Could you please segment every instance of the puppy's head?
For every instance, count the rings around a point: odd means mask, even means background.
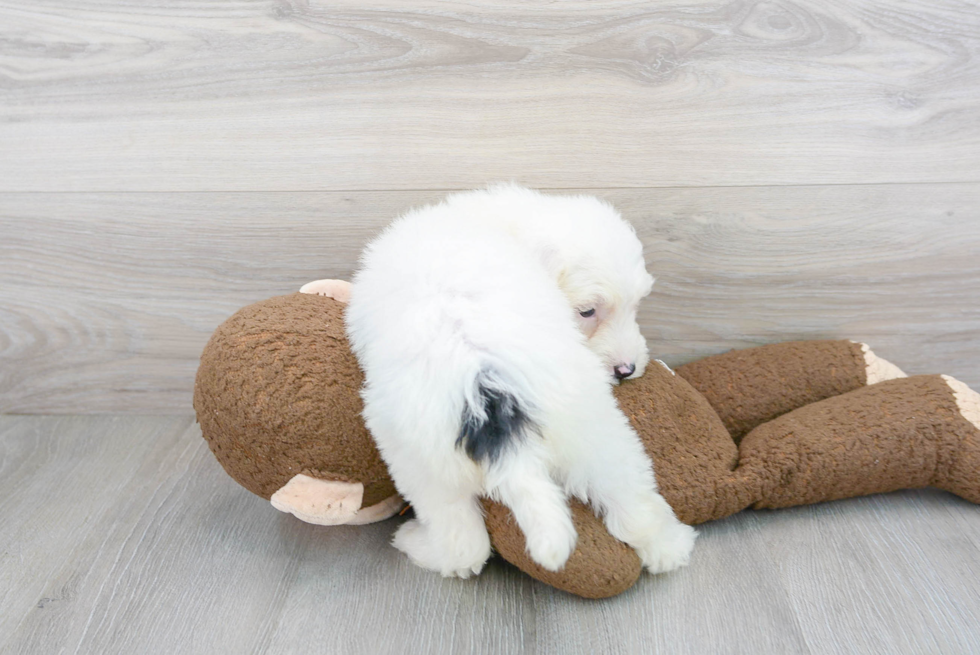
[[[611,377],[616,380],[642,376],[649,359],[648,347],[637,323],[637,311],[641,300],[650,293],[654,280],[646,271],[642,245],[632,227],[608,204],[593,198],[577,198],[579,204],[555,250],[551,254],[551,263],[561,289],[569,301],[580,329],[585,334],[589,347],[599,355],[607,367]]]
[[[648,347],[637,323],[637,312],[640,301],[650,293],[654,279],[646,272],[641,257],[628,272],[625,266],[603,266],[598,262],[570,270],[563,280],[563,286],[575,312],[575,319],[586,337],[589,347],[600,356],[614,379],[619,380],[642,376],[649,359]]]

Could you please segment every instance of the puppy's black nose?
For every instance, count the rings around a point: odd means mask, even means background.
[[[614,374],[616,378],[621,380],[626,378],[633,374],[636,368],[635,364],[622,364],[614,367]]]

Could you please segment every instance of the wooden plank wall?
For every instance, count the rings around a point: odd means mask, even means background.
[[[243,304],[293,290],[312,278],[349,275],[364,242],[397,213],[458,190],[506,179],[556,191],[585,191],[609,198],[639,227],[658,284],[640,314],[654,354],[674,364],[732,348],[797,338],[847,337],[865,341],[910,372],[947,372],[980,387],[980,7],[955,0],[568,2],[464,2],[178,1],[148,5],[134,0],[0,2],[0,411],[38,413],[188,412],[197,357],[213,327]]]

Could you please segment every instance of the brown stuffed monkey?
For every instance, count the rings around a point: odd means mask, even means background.
[[[641,438],[653,464],[660,490],[682,521],[691,524],[721,518],[747,508],[778,508],[909,488],[935,486],[980,504],[980,395],[951,377],[936,375],[906,377],[898,368],[876,357],[866,346],[848,341],[810,341],[772,345],[713,356],[672,370],[654,362],[642,378],[626,381],[615,390],[618,401]],[[327,525],[372,523],[393,516],[404,505],[360,417],[362,376],[344,335],[343,304],[349,298],[347,282],[320,281],[306,285],[301,293],[269,299],[243,308],[217,329],[202,354],[193,402],[204,437],[224,469],[246,488],[305,521]],[[539,580],[586,598],[608,597],[628,589],[641,574],[640,560],[628,546],[614,539],[588,507],[572,500],[573,518],[580,539],[564,568],[554,573],[537,566],[525,552],[524,538],[507,508],[488,500],[483,503],[492,545],[502,557]]]

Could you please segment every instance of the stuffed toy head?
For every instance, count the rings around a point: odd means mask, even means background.
[[[367,523],[388,518],[404,506],[360,415],[363,377],[344,335],[342,303],[314,296],[297,294],[262,301],[237,312],[216,330],[202,356],[195,387],[194,405],[202,431],[218,461],[235,480],[251,491],[307,522],[328,525]]]
[[[653,363],[643,377],[617,386],[616,395],[652,459],[661,493],[682,521],[693,524],[724,517],[747,508],[777,508],[912,487],[937,486],[978,504],[980,496],[980,395],[948,376],[907,376],[862,345],[846,341],[817,341],[773,345],[715,356],[673,370]],[[361,374],[344,335],[343,312],[347,283],[322,281],[314,288],[329,297],[302,292],[263,301],[240,310],[217,329],[203,352],[193,401],[205,440],[226,471],[243,486],[303,520],[324,525],[359,524],[387,519],[404,505],[361,418]],[[576,549],[562,570],[553,573],[536,565],[525,552],[524,538],[507,508],[486,499],[483,507],[492,545],[503,558],[539,580],[586,598],[612,597],[630,587],[641,574],[640,560],[631,548],[611,537],[591,509],[572,499],[573,518],[579,537]]]

